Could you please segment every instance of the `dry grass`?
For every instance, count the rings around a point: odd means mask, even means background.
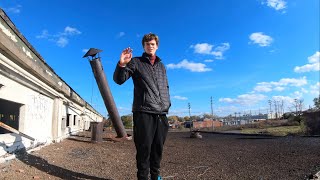
[[[253,128],[243,129],[242,128],[241,133],[250,134],[269,134],[275,136],[279,136],[296,135],[303,134],[305,129],[300,126],[282,126],[280,127],[270,127],[259,129]]]
[[[285,120],[267,120],[263,121],[259,121],[252,124],[241,125],[235,126],[223,126],[215,129],[215,131],[232,131],[237,130],[241,132],[241,133],[250,134],[268,134],[276,136],[298,135],[301,135],[305,133],[305,127],[304,125],[300,125],[299,123],[295,121]]]

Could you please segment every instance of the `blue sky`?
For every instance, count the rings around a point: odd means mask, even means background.
[[[141,39],[144,34],[151,32],[156,33],[161,38],[157,54],[166,66],[169,82],[172,105],[169,115],[189,116],[188,102],[191,106],[191,115],[200,115],[206,113],[211,113],[211,102],[209,98],[213,97],[213,113],[222,116],[237,113],[267,113],[270,107],[267,100],[272,100],[272,109],[275,102],[283,102],[285,112],[294,109],[294,98],[303,100],[305,109],[313,105],[312,100],[319,95],[319,61],[320,57],[319,26],[319,0],[247,0],[243,1],[235,0],[157,0],[151,1],[139,0],[135,1],[117,0],[93,0],[89,1],[81,0],[75,1],[67,0],[43,1],[1,0],[0,5],[20,31],[53,69],[68,84],[83,98],[105,116],[106,110],[97,86],[88,60],[81,57],[92,47],[104,50],[101,54],[104,69],[111,90],[120,114],[125,115],[131,113],[131,107],[133,96],[133,84],[131,79],[124,84],[120,86],[113,82],[112,76],[121,52],[125,48],[130,46],[133,50],[133,56],[140,56],[143,51],[141,44]]]

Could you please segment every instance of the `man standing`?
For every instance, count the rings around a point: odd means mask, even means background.
[[[134,97],[132,109],[133,114],[134,128],[133,134],[136,151],[137,176],[139,180],[147,180],[150,170],[151,180],[161,180],[160,173],[160,164],[162,157],[163,145],[167,135],[169,125],[166,115],[171,105],[170,99],[168,82],[165,67],[160,58],[156,54],[159,43],[159,37],[153,33],[145,34],[142,40],[142,45],[144,49],[144,52],[141,57],[136,57],[132,58],[132,50],[129,48],[124,49],[120,55],[120,59],[116,67],[113,78],[116,83],[121,85],[123,83],[131,77],[132,77],[134,86]]]

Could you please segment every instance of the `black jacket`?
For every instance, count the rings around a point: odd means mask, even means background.
[[[156,114],[167,114],[170,106],[171,106],[169,91],[169,87],[165,68],[159,57],[156,58],[154,65],[151,65],[149,57],[146,53],[143,53],[142,57],[136,57],[132,58],[130,62],[125,67],[121,67],[117,64],[113,77],[113,79],[116,83],[120,85],[131,77],[132,77],[134,85],[134,97],[132,109],[133,112],[139,111],[142,112],[146,112]]]

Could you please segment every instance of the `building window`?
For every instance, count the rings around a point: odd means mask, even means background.
[[[5,124],[15,129],[19,130],[19,119],[20,107],[23,105],[21,104],[9,101],[2,99],[0,99],[0,121]],[[0,134],[11,133],[11,132],[1,127],[0,128]]]
[[[67,114],[67,116],[66,127],[69,127],[70,125],[70,120],[71,114]]]

